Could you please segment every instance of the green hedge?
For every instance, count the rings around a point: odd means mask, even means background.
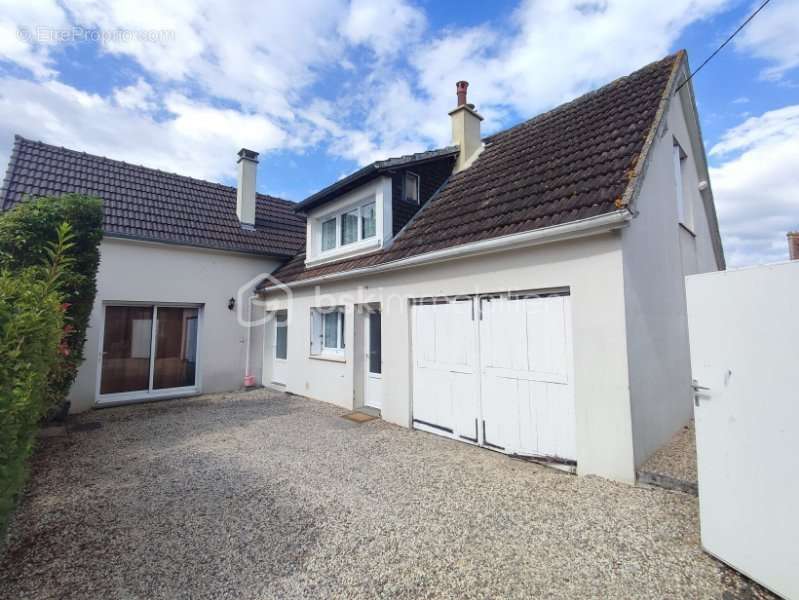
[[[56,402],[65,398],[84,358],[84,348],[89,320],[96,294],[96,275],[100,259],[99,245],[102,237],[102,205],[99,199],[76,195],[66,195],[58,198],[43,198],[24,202],[0,217],[0,268],[13,272],[39,265],[49,260],[48,253],[50,247],[56,240],[58,227],[65,222],[70,225],[72,237],[70,255],[74,260],[63,269],[59,286],[64,302],[69,305],[66,315],[67,324],[72,330],[67,339],[68,351],[50,376],[51,395]]]
[[[26,461],[32,449],[38,424],[52,402],[50,377],[66,352],[64,340],[64,307],[58,285],[64,269],[69,263],[69,225],[63,224],[59,229],[59,241],[51,247],[47,264],[14,272],[4,269],[0,273],[0,532],[4,531],[7,519],[25,479]]]
[[[78,196],[27,201],[0,216],[0,535],[5,528],[9,514],[25,481],[26,467],[42,417],[65,399],[82,360],[87,328],[96,292],[96,275],[99,264],[99,246],[102,236],[102,208],[99,200]]]

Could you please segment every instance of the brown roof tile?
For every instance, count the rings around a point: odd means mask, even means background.
[[[305,269],[304,250],[273,274],[283,282],[288,283],[388,262],[459,245],[597,216],[615,210],[631,184],[631,178],[652,129],[670,77],[684,54],[678,52],[544,114],[485,139],[485,149],[469,168],[454,175],[385,250],[369,255]]]
[[[305,219],[294,211],[295,203],[261,194],[257,195],[255,230],[241,228],[236,215],[236,188],[178,175],[29,140],[17,135],[0,197],[3,211],[12,208],[26,196],[32,197],[78,193],[102,198],[104,208],[104,230],[107,235],[233,251],[281,256],[293,256],[303,248],[305,240]]]

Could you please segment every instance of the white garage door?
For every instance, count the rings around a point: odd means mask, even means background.
[[[446,303],[425,303],[415,305],[412,310],[414,363],[413,384],[413,412],[415,425],[421,428],[474,442],[478,441],[477,432],[479,416],[479,379],[477,335],[477,327],[473,317],[474,306],[472,299],[468,299]]]
[[[550,458],[569,463],[576,461],[575,423],[569,298],[566,294],[541,297],[493,297],[471,298],[452,302],[420,303],[413,307],[413,347],[414,353],[413,418],[417,428],[480,444],[506,453]]]

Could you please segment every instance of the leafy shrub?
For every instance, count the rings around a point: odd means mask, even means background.
[[[46,248],[47,263],[42,266],[28,267],[14,273],[6,269],[0,270],[0,533],[4,530],[7,518],[24,483],[27,459],[31,452],[38,424],[51,403],[51,373],[57,368],[65,351],[64,340],[64,307],[59,287],[63,276],[71,265],[70,226],[64,222],[58,229],[57,241]]]
[[[52,258],[49,254],[52,244],[56,241],[58,227],[63,223],[69,223],[72,234],[70,256],[73,260],[61,269],[59,287],[64,301],[68,306],[65,316],[69,330],[65,350],[60,361],[51,371],[49,395],[54,402],[60,402],[65,398],[84,358],[84,348],[89,321],[96,294],[96,278],[100,257],[99,245],[102,237],[102,205],[99,199],[76,195],[66,195],[58,198],[42,198],[23,202],[0,217],[0,268],[12,272],[41,265]]]

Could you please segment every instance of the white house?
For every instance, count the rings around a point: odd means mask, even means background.
[[[634,480],[636,467],[690,418],[692,400],[684,275],[725,268],[691,83],[681,86],[690,72],[682,51],[521,125],[480,140],[480,116],[466,100],[466,83],[458,83],[458,105],[452,112],[453,147],[373,164],[302,201],[296,208],[307,216],[306,250],[277,270],[261,289],[268,310],[276,315],[267,331],[263,381],[295,393],[329,401],[346,408],[373,407],[388,421],[513,454],[530,455],[572,465],[581,473],[595,473],[622,480]]]
[[[725,268],[697,114],[685,52],[680,52],[520,125],[482,139],[480,114],[466,100],[466,82],[457,84],[458,104],[451,112],[452,146],[371,164],[295,205],[254,194],[254,152],[241,151],[238,190],[18,139],[5,185],[4,208],[28,195],[82,191],[101,196],[107,204],[99,292],[87,356],[73,398],[77,407],[236,388],[247,374],[259,383],[354,409],[377,411],[384,420],[499,451],[576,467],[577,472],[633,481],[636,467],[691,417],[692,403],[684,275]],[[228,311],[229,299],[258,273],[270,273],[257,288],[261,300],[248,306],[245,295]],[[235,316],[251,312],[267,326],[241,328]]]
[[[253,364],[261,364],[261,327],[249,331],[238,322],[238,288],[252,280],[251,287],[299,250],[304,242],[304,219],[293,212],[294,203],[255,193],[256,154],[242,149],[238,158],[240,179],[247,184],[238,189],[35,142],[17,136],[2,191],[3,210],[9,209],[26,197],[80,193],[101,197],[104,210],[104,236],[100,247],[101,261],[97,279],[98,290],[88,333],[84,361],[70,395],[72,412],[123,403],[239,389],[249,373],[246,363],[249,354]]]

